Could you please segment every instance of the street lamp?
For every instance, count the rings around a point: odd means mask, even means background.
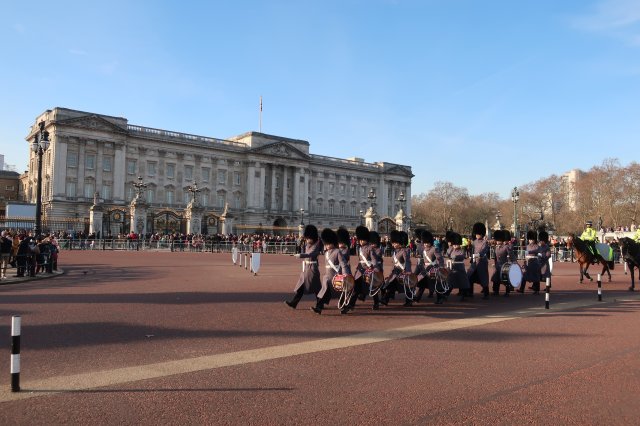
[[[42,220],[42,158],[44,153],[48,148],[50,143],[49,138],[49,132],[45,130],[45,121],[40,121],[39,126],[40,132],[35,135],[34,140],[31,147],[33,152],[38,156],[37,192],[36,197],[36,217],[35,230],[36,237],[40,235],[42,226],[41,222]]]
[[[304,226],[304,209],[302,208],[300,208],[301,220],[300,226]]]
[[[188,187],[187,189],[192,195],[192,203],[193,205],[197,205],[197,200],[196,198],[198,193],[202,191],[197,187],[197,183],[196,181],[193,185]]]
[[[369,192],[367,196],[368,200],[369,198],[370,207],[374,208],[373,207],[376,199],[377,197],[374,188],[372,187]]]
[[[498,210],[495,217],[496,219],[496,228],[498,229],[502,229],[502,225],[500,221],[500,220],[502,216],[500,211]]]
[[[453,231],[454,220],[453,217],[450,217],[449,222],[449,230],[452,231]]]
[[[360,215],[360,225],[364,225],[363,224],[364,211],[362,209],[359,211]]]
[[[402,211],[403,212],[402,221],[402,230],[404,231],[405,228],[404,223],[406,216],[404,216],[404,202],[405,204],[406,199],[403,191],[401,191],[399,195],[397,200],[395,200],[399,203],[400,211]]]
[[[144,200],[144,189],[146,189],[148,184],[144,183],[143,184],[143,180],[142,176],[138,176],[138,182],[133,184],[133,187],[136,188],[136,199],[140,200]]]
[[[514,187],[511,193],[511,197],[512,201],[514,204],[514,234],[515,232],[516,241],[519,241],[518,216],[517,218],[517,204],[519,200],[519,195],[520,195],[517,187]]]

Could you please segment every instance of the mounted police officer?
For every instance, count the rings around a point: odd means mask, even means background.
[[[584,241],[593,255],[597,254],[596,246],[595,245],[597,241],[597,233],[595,229],[591,226],[593,225],[592,221],[587,221],[585,224],[585,229],[579,238]]]

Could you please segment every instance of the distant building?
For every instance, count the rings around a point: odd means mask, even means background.
[[[564,202],[569,211],[577,211],[577,193],[575,187],[576,184],[584,173],[578,169],[573,169],[561,175],[562,185],[562,192],[566,194]]]
[[[0,170],[0,216],[5,216],[6,210],[6,203],[9,201],[15,201],[19,199],[18,195],[20,182],[19,181],[19,173],[11,171]]]
[[[199,202],[204,208],[203,232],[217,232],[218,220],[224,211],[233,217],[237,232],[261,229],[295,230],[302,220],[320,227],[354,227],[362,222],[362,214],[374,200],[380,221],[391,222],[401,206],[410,217],[411,181],[413,175],[410,166],[382,162],[366,163],[362,158],[344,159],[311,154],[309,141],[251,132],[227,139],[220,139],[132,125],[125,118],[61,108],[46,111],[36,118],[26,139],[30,145],[39,130],[38,123],[44,121],[52,143],[43,157],[43,205],[45,217],[88,217],[95,198],[104,212],[106,232],[127,228],[125,224],[114,226],[118,219],[125,221],[130,202],[134,199],[139,175],[146,186],[143,196],[149,207],[146,230],[151,232],[176,231],[192,195],[188,189],[197,182]],[[29,169],[21,178],[25,202],[35,202],[37,174],[37,156],[30,150]],[[408,202],[397,202],[401,192]],[[360,141],[353,146],[366,147],[366,141]],[[377,198],[368,197],[372,189]]]

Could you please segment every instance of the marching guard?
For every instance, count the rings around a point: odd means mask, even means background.
[[[434,268],[439,269],[444,267],[444,259],[439,249],[434,244],[434,236],[430,231],[424,230],[420,234],[421,244],[419,247],[421,255],[421,259],[414,273],[418,276],[418,292],[414,300],[419,303],[427,287],[429,291],[427,298],[432,298],[436,288],[436,280],[439,278],[433,278],[434,274],[429,274]],[[435,304],[441,304],[443,301],[443,293],[438,291]],[[436,272],[435,276],[438,276]]]
[[[499,295],[500,285],[504,283],[505,289],[504,297],[508,297],[510,292],[513,290],[513,286],[508,282],[502,282],[502,269],[505,264],[509,262],[515,262],[517,261],[515,253],[513,252],[510,242],[510,235],[509,231],[503,230],[496,230],[494,233],[494,238],[496,242],[495,251],[495,269],[491,278],[492,284],[493,295]]]
[[[540,272],[540,277],[541,281],[546,281],[546,278],[551,278],[551,269],[550,265],[551,253],[551,248],[549,244],[549,234],[545,231],[540,231],[538,236],[539,242],[539,260],[541,265]],[[545,291],[547,290],[545,287]]]
[[[334,276],[340,272],[340,252],[337,246],[338,244],[338,240],[336,232],[328,228],[324,228],[320,235],[325,251],[325,272],[321,281],[321,289],[317,294],[316,305],[310,308],[317,314],[321,314],[325,304],[328,304],[331,298],[331,289]]]
[[[478,222],[473,225],[472,233],[475,238],[472,242],[471,246],[472,257],[470,266],[467,272],[470,284],[469,296],[473,298],[473,285],[478,282],[482,287],[483,296],[482,299],[488,299],[489,295],[489,282],[488,261],[490,253],[490,247],[485,238],[486,232],[486,228],[484,224]]]
[[[462,248],[462,238],[460,234],[452,232],[447,235],[450,243],[447,253],[447,257],[451,260],[451,269],[448,275],[449,290],[444,295],[445,301],[453,288],[460,289],[461,299],[462,302],[469,291],[470,285],[464,263],[466,256],[466,250]]]
[[[524,293],[527,281],[532,283],[533,294],[539,294],[540,286],[540,277],[539,246],[537,242],[537,233],[534,229],[527,232],[527,237],[528,243],[525,249],[526,268],[524,274],[522,283],[520,287],[517,291],[521,293]]]
[[[321,244],[318,237],[318,229],[313,225],[310,224],[305,227],[303,234],[305,242],[304,252],[296,254],[293,256],[302,259],[302,271],[294,290],[294,296],[291,301],[287,300],[284,303],[295,310],[304,293],[305,294],[315,294],[317,299],[322,287],[318,265],[318,257],[321,251]]]
[[[403,289],[405,294],[405,302],[403,306],[408,307],[412,306],[413,294],[413,289],[407,288],[407,284],[404,283],[405,274],[411,273],[411,264],[410,249],[406,247],[408,236],[404,231],[392,230],[390,233],[390,240],[394,249],[393,260],[393,268],[390,274],[385,280],[383,291],[384,295],[381,301],[385,306],[394,295],[396,291]]]
[[[355,292],[348,304],[341,309],[341,314],[345,314],[354,309],[358,295],[363,295],[365,298],[369,291],[369,283],[366,283],[365,276],[369,275],[369,279],[373,281],[373,273],[382,273],[381,268],[381,261],[375,248],[370,242],[370,231],[364,226],[360,225],[355,229],[356,237],[360,245],[358,254],[359,262],[354,275],[355,281]],[[376,292],[373,296],[373,310],[379,309],[379,294]]]

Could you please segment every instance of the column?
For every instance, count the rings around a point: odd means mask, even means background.
[[[300,208],[300,174],[299,170],[296,166],[294,169],[292,203],[293,201],[293,211],[297,212]]]
[[[276,199],[277,201],[276,193],[277,189],[276,187],[277,171],[277,167],[274,163],[270,165],[271,169],[271,188],[270,195],[271,193],[270,207],[271,211],[275,211],[277,208]]]
[[[290,167],[286,166],[283,166],[283,172],[282,195],[282,211],[290,211],[290,207],[288,203],[288,196],[289,192],[287,188],[288,183],[289,179],[289,171]]]
[[[265,209],[267,208],[265,196],[266,176],[266,169],[265,165],[261,164],[260,168],[260,172],[259,187],[257,192],[259,197],[258,200],[257,207],[261,209]]]
[[[247,187],[246,188],[246,204],[247,208],[252,208],[254,205],[255,180],[255,167],[253,162],[250,162],[248,169],[246,183]]]
[[[53,156],[52,173],[53,185],[52,192],[54,196],[65,197],[66,195],[67,156],[68,146],[66,142],[66,138],[56,137],[53,146]]]
[[[305,178],[303,192],[302,190],[303,196],[302,205],[306,212],[310,212],[308,199],[309,197],[309,186],[310,178],[311,174],[309,169],[303,169],[303,173]]]
[[[112,189],[113,193],[113,199],[115,202],[124,201],[125,197],[126,159],[124,143],[114,143],[115,151],[113,169],[113,176],[114,180]]]

